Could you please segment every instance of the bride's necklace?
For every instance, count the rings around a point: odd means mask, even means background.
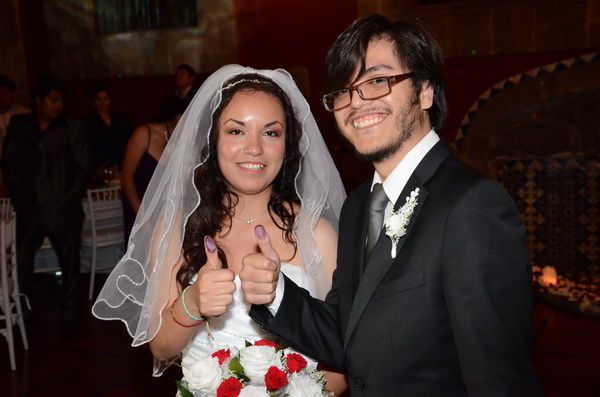
[[[248,219],[243,219],[238,217],[234,215],[233,218],[234,218],[239,221],[249,225],[253,223],[253,222],[261,217],[268,212],[268,208],[267,210],[252,218]]]

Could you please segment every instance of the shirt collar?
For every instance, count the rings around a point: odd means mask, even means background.
[[[396,166],[383,182],[379,174],[375,171],[371,187],[376,183],[383,183],[383,188],[391,203],[396,203],[396,202],[410,177],[418,165],[429,151],[440,139],[432,128],[425,137],[414,146]]]

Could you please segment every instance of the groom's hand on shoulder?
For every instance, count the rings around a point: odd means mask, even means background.
[[[242,269],[239,275],[241,280],[241,286],[247,302],[258,305],[269,304],[274,300],[280,272],[280,261],[279,256],[273,247],[270,238],[262,225],[257,225],[255,229],[255,235],[257,243],[260,249],[260,253],[253,253],[245,256],[242,261]]]

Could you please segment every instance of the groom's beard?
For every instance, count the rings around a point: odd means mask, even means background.
[[[411,104],[401,109],[395,118],[395,123],[396,129],[399,133],[394,140],[375,150],[367,153],[358,152],[355,147],[353,147],[356,154],[361,160],[365,160],[374,163],[378,163],[385,160],[394,155],[397,151],[401,149],[404,143],[414,136],[419,127],[423,125],[424,121],[424,116],[421,110],[418,95],[413,100]]]

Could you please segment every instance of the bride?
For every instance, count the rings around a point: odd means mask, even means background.
[[[341,181],[308,106],[289,74],[283,70],[256,70],[231,64],[218,70],[205,81],[181,119],[162,157],[142,202],[125,255],[110,275],[92,309],[94,315],[101,319],[119,319],[125,323],[135,347],[148,342],[155,357],[155,375],[160,375],[165,366],[180,359],[185,378],[192,364],[219,349],[233,346],[242,348],[246,342],[270,337],[250,319],[238,277],[243,258],[259,251],[254,231],[267,233],[282,262],[281,271],[315,296],[323,298],[329,289],[336,258],[338,217],[345,195]],[[328,387],[333,391],[343,390],[345,380],[341,374],[326,372]]]

